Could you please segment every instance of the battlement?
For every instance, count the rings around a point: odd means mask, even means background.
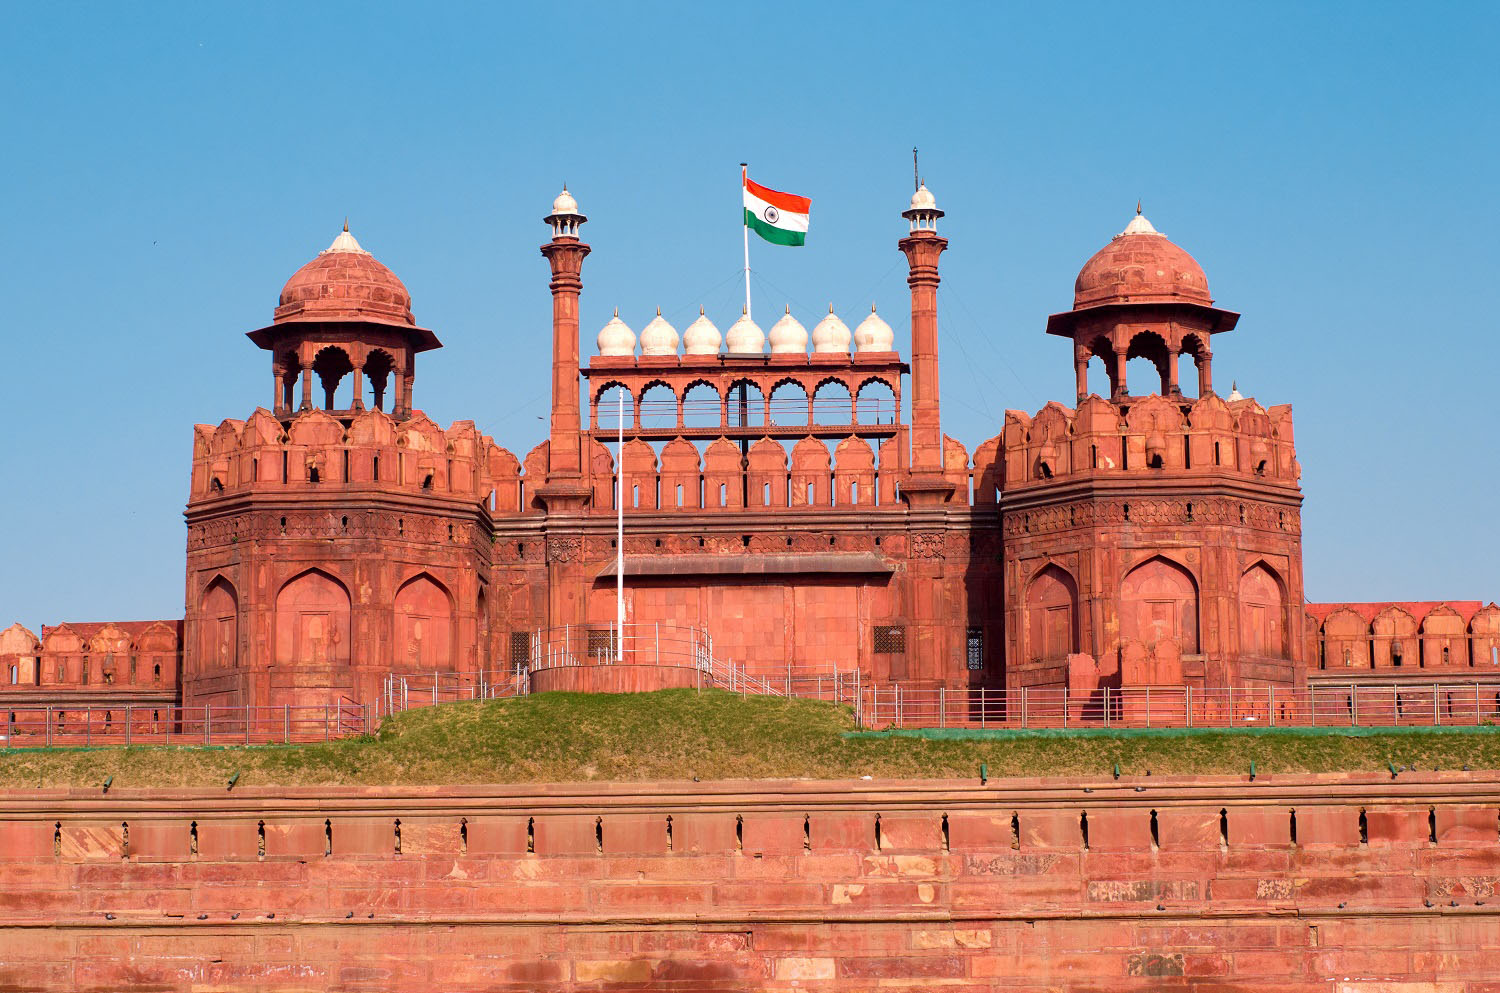
[[[1104,479],[1127,473],[1137,477],[1161,471],[1177,477],[1191,474],[1237,477],[1256,485],[1296,489],[1301,474],[1294,447],[1291,405],[1277,405],[1267,409],[1251,398],[1228,401],[1211,394],[1191,401],[1154,395],[1116,403],[1091,394],[1074,410],[1052,401],[1033,417],[1021,411],[1007,410],[1004,431],[1004,489],[1010,492],[1066,477]]]

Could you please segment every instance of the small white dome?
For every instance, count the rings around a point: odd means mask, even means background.
[[[937,210],[937,205],[934,196],[924,184],[920,184],[910,201],[910,210]]]
[[[1143,234],[1156,235],[1161,235],[1149,221],[1142,215],[1140,202],[1138,202],[1136,213],[1127,226],[1118,236]]]
[[[1237,382],[1232,381],[1231,392],[1227,398],[1229,402],[1235,402],[1243,400],[1244,398],[1237,389]]]
[[[747,314],[743,313],[741,317],[732,324],[725,336],[729,354],[762,354],[767,339],[764,333]]]
[[[805,327],[790,314],[788,306],[783,317],[776,322],[769,333],[769,338],[772,354],[788,354],[807,353],[808,333]]]
[[[700,316],[691,323],[681,335],[685,353],[691,355],[718,355],[722,341],[721,334],[715,325],[705,317],[700,307]]]
[[[678,332],[661,316],[659,307],[656,316],[644,327],[639,337],[642,356],[672,356],[677,354],[679,339]]]
[[[599,354],[603,356],[633,356],[635,351],[636,337],[634,333],[618,316],[617,312],[599,332],[596,340]]]
[[[564,185],[563,190],[552,203],[552,214],[575,214],[579,213],[577,202]]]
[[[830,303],[829,312],[812,330],[811,337],[814,353],[847,353],[852,339],[851,331],[833,311]]]
[[[342,231],[322,254],[331,253],[351,253],[368,254],[360,245],[349,231],[347,218]]]
[[[890,326],[877,314],[873,304],[871,313],[857,326],[853,334],[856,352],[886,352],[894,350],[894,333]]]

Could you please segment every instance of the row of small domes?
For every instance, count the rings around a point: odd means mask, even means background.
[[[894,333],[890,326],[871,307],[871,312],[853,331],[834,313],[830,304],[829,313],[817,323],[811,333],[787,310],[767,334],[744,312],[722,336],[717,327],[702,313],[681,334],[658,313],[639,333],[641,356],[676,356],[680,343],[686,355],[718,355],[723,344],[730,355],[755,355],[763,353],[769,340],[771,354],[806,354],[810,339],[815,353],[848,353],[852,341],[856,352],[886,352],[894,350]],[[602,356],[634,356],[638,337],[618,316],[618,311],[597,334],[598,353]]]

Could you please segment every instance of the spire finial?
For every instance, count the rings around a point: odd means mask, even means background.
[[[834,311],[834,306],[832,302],[830,302],[829,305],[829,312],[831,315]]]
[[[656,309],[656,314],[659,318],[661,315],[661,309],[659,305],[658,305]]]
[[[343,230],[345,233],[349,232],[348,216],[346,215],[343,225]]]
[[[788,316],[790,312],[789,304],[788,303],[785,307],[785,312]]]
[[[748,306],[742,306],[742,316],[748,316]]]
[[[564,193],[568,192],[566,181],[564,180],[562,185],[562,189]]]
[[[705,312],[704,308],[701,304],[700,307],[700,317],[704,316]]]
[[[1142,214],[1142,202],[1139,198],[1136,208],[1136,215],[1138,216]]]
[[[613,312],[613,316],[618,319],[618,306],[615,306]]]
[[[871,307],[871,313],[875,313],[876,311],[876,305],[873,301]]]

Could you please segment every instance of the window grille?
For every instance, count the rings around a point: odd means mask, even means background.
[[[980,671],[983,667],[983,631],[979,628],[969,628],[967,632],[966,649],[966,663],[968,671]]]
[[[588,655],[593,661],[604,662],[611,661],[617,657],[617,641],[615,633],[612,629],[592,629],[588,631],[587,648]]]
[[[873,652],[877,654],[905,654],[905,627],[900,625],[885,625],[873,627]]]
[[[527,632],[512,632],[510,636],[510,660],[513,665],[529,665],[531,661],[531,635]]]

